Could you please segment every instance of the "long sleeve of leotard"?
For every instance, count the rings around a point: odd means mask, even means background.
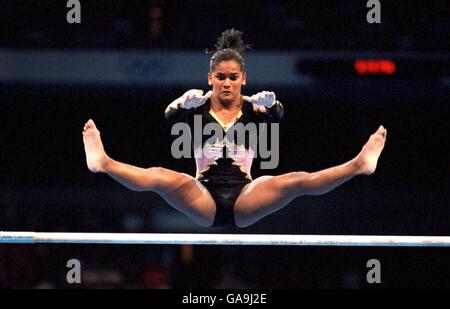
[[[181,107],[181,104],[177,102],[173,102],[166,108],[165,113],[165,118],[169,121],[173,123],[183,121],[185,121],[186,117],[192,113],[194,109],[195,108],[188,109]]]
[[[263,116],[267,122],[277,122],[281,121],[284,115],[284,108],[282,104],[278,101],[277,101],[275,105],[270,108],[269,107],[265,113],[263,113]]]

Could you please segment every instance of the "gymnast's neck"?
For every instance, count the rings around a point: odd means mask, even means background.
[[[215,113],[222,113],[231,114],[238,113],[242,108],[244,100],[243,99],[241,95],[238,99],[231,101],[222,101],[217,99],[213,97],[211,97],[211,108],[214,112]]]

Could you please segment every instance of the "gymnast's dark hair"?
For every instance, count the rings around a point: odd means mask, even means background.
[[[210,61],[210,72],[214,71],[216,65],[223,61],[229,60],[233,60],[237,61],[240,65],[243,72],[245,69],[245,62],[243,57],[241,54],[250,46],[243,43],[242,37],[242,32],[234,29],[228,29],[223,32],[219,38],[215,46],[216,50]]]

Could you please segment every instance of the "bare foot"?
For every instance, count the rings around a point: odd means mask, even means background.
[[[376,169],[378,160],[381,153],[384,147],[387,135],[387,130],[381,125],[376,132],[372,134],[367,142],[363,147],[361,151],[355,159],[357,163],[359,174],[370,175],[374,173]]]
[[[83,130],[83,139],[86,156],[87,165],[90,171],[95,173],[100,172],[104,172],[104,166],[107,159],[108,158],[104,150],[102,142],[100,137],[100,133],[96,127],[94,122],[90,118],[86,123]]]

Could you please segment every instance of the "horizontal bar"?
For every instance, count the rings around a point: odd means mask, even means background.
[[[37,244],[42,243],[75,244],[152,244],[156,245],[160,244],[173,245],[187,244],[206,245],[253,245],[276,246],[363,246],[372,247],[376,246],[387,247],[395,247],[399,246],[408,247],[450,247],[450,237],[446,236],[411,236],[347,235],[296,235],[252,234],[211,234],[157,233],[148,234],[142,233],[71,233],[49,232],[20,232],[0,231],[0,244]]]

